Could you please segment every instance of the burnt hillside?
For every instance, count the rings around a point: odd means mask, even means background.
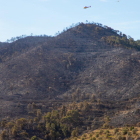
[[[106,42],[105,37],[115,36],[121,39],[127,36],[123,35],[119,35],[118,32],[108,27],[104,27],[94,24],[83,24],[83,23],[75,27],[71,28],[55,37],[27,37],[8,44],[0,49],[1,62],[0,65],[0,82],[1,86],[0,87],[1,95],[17,96],[21,98],[47,98],[48,96],[55,97],[58,95],[66,94],[71,95],[75,89],[76,90],[78,86],[81,90],[81,93],[95,93],[98,99],[100,92],[101,96],[100,97],[102,100],[107,99],[123,99],[128,98],[132,96],[137,96],[139,93],[139,52],[134,49],[132,45],[128,47],[132,49],[127,49],[121,44],[116,45],[111,42]],[[129,42],[129,39],[125,40]]]

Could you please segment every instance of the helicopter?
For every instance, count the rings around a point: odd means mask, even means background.
[[[90,8],[92,6],[85,6],[84,9]]]

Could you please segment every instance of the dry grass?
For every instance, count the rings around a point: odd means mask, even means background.
[[[83,136],[85,140],[91,140],[91,138],[95,137],[96,139],[97,140],[101,139],[102,137],[102,140],[108,140],[109,138],[110,136],[110,138],[115,139],[115,138],[117,134],[114,134],[114,129],[116,128],[112,129],[98,129],[93,131],[89,133],[85,133],[81,136],[79,136],[78,135],[77,140],[82,140]],[[134,135],[132,131],[131,130],[130,132],[130,127],[126,127],[129,129],[128,131],[130,135],[131,132],[131,137],[136,138],[140,136],[140,127],[135,127],[133,128],[137,129],[136,135],[135,133]],[[121,127],[119,128],[117,129],[119,129],[119,133],[121,133],[121,136],[126,137],[128,136],[128,134],[124,135],[123,134],[123,129],[126,129]],[[107,133],[108,133],[107,131],[109,131],[109,135],[109,136],[108,138],[106,134]],[[71,138],[69,139],[73,140],[76,138]],[[100,133],[101,130],[103,130],[103,133]],[[99,134],[99,136],[98,137],[95,135]]]

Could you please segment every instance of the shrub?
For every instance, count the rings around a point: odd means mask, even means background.
[[[99,133],[102,134],[104,131],[101,129]]]
[[[82,140],[85,140],[84,136],[83,138],[82,136]]]
[[[33,108],[31,109],[36,109],[37,107],[37,105],[33,102],[31,106]]]
[[[132,131],[133,134],[136,134],[137,130],[137,128],[134,128]]]
[[[119,129],[117,128],[114,129],[114,133],[115,135],[118,131],[119,133]]]
[[[96,138],[94,136],[92,140],[96,140]]]
[[[102,126],[103,129],[109,128],[109,127],[108,123],[103,124],[103,128]]]
[[[38,137],[34,136],[30,139],[33,140],[37,140],[37,138]]]
[[[4,130],[3,130],[0,136],[0,140],[4,140],[7,136],[7,132]]]
[[[86,137],[88,135],[84,134],[83,133],[83,137]]]
[[[1,123],[1,127],[4,128],[5,128],[7,121],[5,120],[4,119]]]
[[[106,138],[107,138],[111,135],[109,133],[106,133]]]
[[[107,129],[105,133],[106,133],[106,134],[111,132],[108,130]]]
[[[123,137],[120,135],[116,137],[116,140],[126,140],[126,137]]]
[[[77,135],[76,130],[73,130],[71,134],[72,137],[76,137]]]
[[[131,136],[131,132],[127,132],[127,135],[130,136]]]
[[[92,137],[92,134],[88,135],[91,137]]]
[[[130,129],[131,132],[134,128],[134,126],[131,126]]]
[[[110,119],[108,115],[106,118],[106,122],[110,121]]]
[[[90,130],[90,126],[87,126],[87,130]]]
[[[95,136],[98,137],[99,137],[99,134],[97,132]]]
[[[128,131],[127,129],[123,129],[122,132],[123,135],[126,135]]]
[[[40,109],[38,109],[37,112],[37,116],[40,121],[42,114]]]
[[[116,137],[122,134],[119,132],[117,132],[116,135]]]
[[[30,135],[25,131],[24,131],[19,134],[23,137],[28,137]]]
[[[46,133],[45,138],[46,139],[48,139],[48,135]]]
[[[39,121],[38,117],[35,117],[34,120],[34,122],[38,123]]]
[[[12,134],[15,138],[17,135],[17,129],[14,125],[14,127],[12,127]]]

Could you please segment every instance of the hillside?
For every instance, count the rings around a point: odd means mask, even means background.
[[[140,56],[139,47],[140,49],[139,41],[134,41],[132,37],[128,37],[120,32],[109,27],[98,24],[84,24],[82,23],[77,26],[71,28],[54,37],[29,37],[23,38],[11,43],[0,44],[0,95],[1,119],[8,116],[11,118],[18,118],[23,117],[27,118],[30,112],[27,108],[27,104],[35,102],[39,107],[43,113],[56,109],[60,110],[63,105],[69,106],[74,100],[77,104],[86,100],[91,104],[91,110],[87,110],[87,114],[83,112],[81,115],[82,119],[86,118],[88,121],[88,116],[93,116],[92,121],[84,123],[84,126],[92,125],[95,118],[103,120],[101,122],[96,124],[94,129],[101,127],[104,122],[103,118],[107,115],[111,118],[110,125],[113,126],[121,126],[126,124],[131,120],[132,120],[130,124],[137,124],[140,120],[132,111],[136,112],[139,115],[138,111],[139,107],[140,75],[139,70]],[[127,121],[122,121],[126,116],[131,116]],[[32,112],[35,118],[35,113]]]
[[[5,47],[1,48],[0,52],[1,56],[0,72],[1,86],[0,88],[1,94],[8,95],[14,95],[18,94],[26,98],[36,98],[47,97],[51,95],[57,95],[65,93],[72,94],[73,90],[75,90],[79,87],[83,93],[95,93],[98,98],[98,93],[103,93],[101,99],[114,99],[115,96],[116,99],[125,99],[139,94],[139,52],[131,45],[131,50],[124,47],[123,48],[123,44],[119,44],[119,46],[109,44],[104,41],[103,37],[113,36],[120,37],[117,33],[109,29],[104,28],[94,24],[88,25],[81,24],[79,26],[72,28],[57,36],[52,38],[45,37],[41,38],[29,37],[14,42],[9,44]],[[131,93],[133,90],[133,94]],[[28,95],[26,94],[28,91]]]

